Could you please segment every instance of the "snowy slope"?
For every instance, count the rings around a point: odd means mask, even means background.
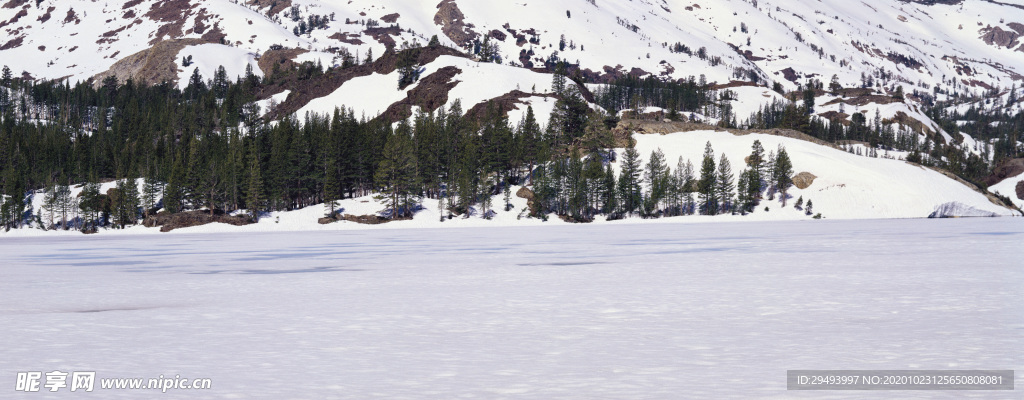
[[[514,90],[519,90],[526,93],[551,94],[552,76],[521,68],[491,63],[482,63],[463,58],[448,56],[441,56],[435,61],[424,66],[420,75],[426,77],[445,67],[456,67],[459,72],[451,80],[458,83],[448,94],[448,102],[443,106],[448,107],[456,100],[460,100],[464,111],[475,105],[506,94]],[[315,99],[299,110],[298,114],[303,115],[307,112],[314,112],[324,114],[333,112],[334,108],[343,106],[354,109],[356,117],[364,115],[368,118],[373,118],[387,110],[389,106],[406,98],[409,91],[415,89],[420,81],[400,90],[397,86],[399,72],[395,71],[390,74],[384,75],[375,73],[371,75],[352,79],[328,96]],[[550,107],[542,106],[533,107],[539,121],[546,122],[554,105],[551,99]],[[536,96],[528,100],[532,103],[543,102],[542,97]],[[509,119],[514,123],[519,121],[517,113]],[[525,115],[525,106],[522,106],[522,115]]]
[[[1024,175],[1018,175],[1018,176],[1005,179],[997,184],[988,187],[989,192],[1001,194],[1009,198],[1020,208],[1024,209],[1024,199],[1018,197],[1016,189],[1020,182],[1024,182]]]
[[[795,173],[808,172],[817,176],[812,185],[805,189],[791,188],[787,210],[782,210],[779,201],[764,201],[754,215],[762,214],[765,206],[770,209],[765,218],[789,219],[801,218],[802,214],[791,208],[796,199],[813,200],[815,213],[819,212],[827,218],[925,218],[943,203],[957,202],[1000,215],[1014,215],[1010,210],[992,203],[983,195],[935,171],[896,160],[859,156],[835,149],[796,139],[755,133],[739,136],[726,132],[697,131],[664,135],[634,135],[637,150],[645,161],[655,149],[661,149],[670,165],[674,168],[679,157],[692,161],[698,173],[706,142],[710,142],[715,152],[716,164],[723,153],[729,158],[734,173],[738,174],[745,166],[744,158],[750,154],[753,141],[759,140],[767,153],[782,145],[790,156]]]

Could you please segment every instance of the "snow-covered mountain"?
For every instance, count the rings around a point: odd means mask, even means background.
[[[214,0],[50,1],[9,0],[0,7],[0,26],[6,37],[0,45],[0,57],[16,71],[35,78],[86,80],[141,52],[146,56],[115,67],[121,78],[135,72],[137,78],[185,80],[196,67],[208,78],[217,66],[224,65],[231,75],[239,75],[274,45],[305,50],[296,60],[319,60],[326,66],[339,63],[343,49],[364,59],[367,53],[382,55],[386,47],[417,41],[423,43],[436,34],[444,44],[469,49],[475,40],[490,39],[506,64],[536,66],[553,57],[578,64],[597,79],[624,73],[681,78],[704,75],[709,82],[755,79],[768,86],[777,81],[788,90],[812,77],[830,83],[833,74],[844,87],[858,87],[870,82],[888,92],[901,85],[905,92],[934,93],[936,86],[951,91],[980,93],[994,88],[1008,89],[1024,77],[1024,6],[1003,2],[976,0],[941,2],[858,2],[803,0],[771,1],[765,0],[700,2],[659,0],[611,1],[589,0],[527,0],[491,2],[444,0],[438,3],[395,0],[355,0],[344,2],[312,0]],[[181,64],[190,55],[194,63],[186,67]]]

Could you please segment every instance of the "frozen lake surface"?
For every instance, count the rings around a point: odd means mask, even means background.
[[[210,390],[97,390],[89,396],[59,390],[58,398],[290,398],[485,399],[872,398],[1019,398],[1024,370],[1024,220],[1013,217],[946,220],[806,221],[796,222],[574,226],[275,233],[14,238],[0,239],[0,393],[6,398],[47,398],[48,393],[13,393],[17,371],[95,371],[98,378],[175,376],[213,379]],[[1016,369],[1016,392],[786,392],[788,369]]]

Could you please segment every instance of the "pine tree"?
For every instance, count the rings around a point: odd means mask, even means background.
[[[3,86],[10,87],[12,82],[12,72],[10,68],[6,65],[2,69],[2,74],[0,74],[0,82]]]
[[[700,199],[700,207],[703,215],[716,215],[718,212],[718,199],[716,193],[716,184],[717,180],[713,149],[710,142],[707,142],[704,153],[700,176],[698,183],[698,191]]]
[[[611,215],[617,213],[619,208],[616,186],[616,178],[610,162],[605,167],[603,182],[602,180],[602,211],[606,214]]]
[[[49,184],[44,193],[42,208],[46,213],[49,223],[44,229],[51,229],[55,224],[54,219],[57,212],[57,195],[56,184]]]
[[[143,213],[144,217],[148,217],[153,209],[156,208],[159,201],[161,189],[159,181],[157,181],[155,177],[146,177],[144,180],[143,189],[141,199],[141,206],[143,209]]]
[[[660,149],[653,150],[644,172],[644,179],[647,184],[649,189],[644,212],[650,215],[656,214],[660,209],[661,204],[668,192],[668,186],[669,168],[665,160],[665,156]]]
[[[789,157],[784,148],[780,146],[774,164],[774,180],[776,188],[781,194],[783,206],[786,204],[787,193],[789,188],[792,184],[793,169]]]
[[[737,194],[736,203],[737,207],[742,214],[745,214],[750,211],[751,196],[749,191],[751,170],[749,168],[742,170],[737,179]]]
[[[417,162],[410,131],[407,121],[403,121],[395,131],[388,139],[384,147],[380,164],[375,175],[375,181],[388,195],[392,218],[412,216],[413,197],[418,196],[417,183],[418,177]]]
[[[734,207],[734,189],[735,191],[734,177],[729,160],[723,153],[718,166],[717,176],[716,193],[721,205],[720,212],[725,213],[732,212]]]
[[[56,185],[57,209],[61,217],[61,227],[65,230],[69,229],[68,223],[69,217],[73,219],[75,211],[77,208],[77,202],[76,198],[72,196],[70,186],[61,184]]]
[[[246,204],[249,210],[251,219],[256,223],[259,219],[259,213],[262,207],[262,197],[263,185],[261,175],[260,159],[255,141],[249,147],[248,168],[248,178],[246,196]]]
[[[112,205],[115,221],[122,229],[129,225],[133,225],[137,222],[139,202],[139,194],[136,179],[121,179],[117,182],[115,194],[112,199]]]
[[[806,205],[806,209],[805,214],[808,215],[812,215],[813,211],[813,204],[811,200],[809,198]]]
[[[687,160],[684,172],[682,178],[682,189],[684,198],[683,203],[684,214],[691,215],[695,212],[696,206],[696,202],[693,194],[695,186],[695,175],[692,162]]]
[[[626,214],[631,214],[637,211],[642,204],[642,198],[640,181],[641,167],[639,154],[634,147],[626,148],[618,182],[619,197],[623,210]]]
[[[82,211],[84,222],[85,222],[82,228],[87,230],[94,228],[99,225],[100,214],[102,207],[100,203],[100,184],[93,182],[84,183],[80,196],[79,207]]]
[[[752,146],[752,150],[747,163],[750,169],[750,175],[747,188],[749,197],[755,201],[761,198],[762,188],[762,180],[767,175],[764,150],[759,140],[755,140]]]

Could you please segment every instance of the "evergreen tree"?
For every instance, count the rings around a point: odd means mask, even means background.
[[[651,154],[644,172],[644,179],[647,184],[649,189],[644,212],[650,215],[656,214],[660,209],[661,203],[668,193],[669,185],[669,168],[665,160],[665,156],[659,148]]]
[[[793,171],[791,162],[785,149],[786,148],[780,147],[774,163],[774,181],[776,188],[781,195],[783,206],[785,206],[787,197],[787,192],[790,186],[792,186],[792,179]]]
[[[610,163],[608,163],[605,168],[603,181],[602,182],[602,212],[609,215],[618,213],[619,205],[617,193],[616,180],[615,174]]]
[[[84,183],[80,196],[79,207],[81,209],[84,221],[83,229],[92,229],[100,225],[100,215],[102,210],[100,190],[100,184],[93,182]]]
[[[809,198],[806,205],[805,215],[812,215],[813,213],[813,204],[811,200]]]
[[[140,204],[143,210],[144,217],[148,217],[150,213],[158,204],[160,198],[161,186],[155,177],[145,177],[144,181]]]
[[[114,216],[114,222],[119,225],[122,229],[129,225],[134,225],[137,221],[138,217],[139,197],[137,184],[135,179],[122,179],[117,182],[116,188],[111,199]]]
[[[696,210],[696,202],[693,194],[696,183],[693,165],[688,159],[682,176],[681,185],[684,198],[683,199],[683,214],[692,215]]]
[[[764,150],[759,140],[755,140],[752,146],[752,150],[747,163],[749,167],[750,174],[747,187],[748,191],[748,196],[755,201],[761,198],[762,187],[762,181],[767,175]]]
[[[623,212],[627,214],[632,214],[638,210],[642,204],[642,198],[640,178],[641,171],[641,167],[639,154],[634,147],[626,148],[618,182],[618,187],[619,197]]]
[[[262,208],[262,197],[263,185],[261,175],[260,159],[257,146],[254,140],[249,149],[248,166],[248,178],[246,196],[246,204],[249,210],[251,219],[256,223],[259,219],[259,212]]]
[[[713,149],[709,141],[707,142],[704,153],[700,176],[698,183],[698,190],[700,201],[700,208],[703,215],[716,215],[718,212],[718,198],[716,194],[716,186],[717,180]]]
[[[408,217],[412,216],[414,200],[419,194],[418,189],[418,176],[416,155],[414,151],[410,128],[407,121],[401,121],[397,130],[388,139],[383,149],[382,158],[374,180],[388,195],[391,212],[391,218]]]
[[[719,162],[717,174],[716,195],[719,200],[721,205],[719,209],[722,213],[732,212],[734,208],[734,189],[735,191],[734,177],[729,160],[723,153]]]

